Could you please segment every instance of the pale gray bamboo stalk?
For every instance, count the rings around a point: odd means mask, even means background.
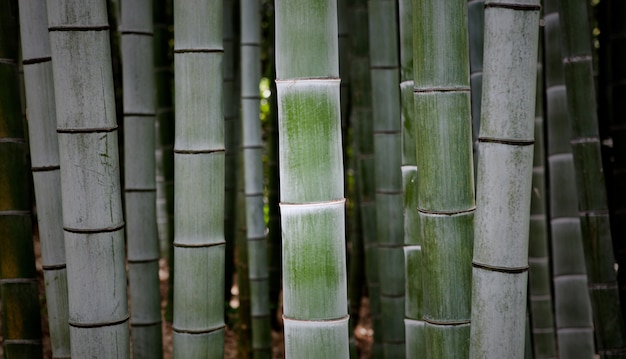
[[[30,151],[33,176],[41,251],[51,348],[53,358],[70,357],[70,337],[68,321],[68,313],[67,280],[61,197],[59,153],[56,131],[56,118],[50,44],[48,36],[46,4],[44,0],[22,0],[19,4],[22,56],[27,106]]]
[[[485,3],[484,65],[477,181],[477,203],[473,260],[472,321],[470,344],[470,358],[524,358],[528,267],[528,242],[532,171],[537,56],[540,6],[538,1],[487,1]]]
[[[222,358],[224,354],[224,307],[223,303],[225,250],[224,229],[224,164],[223,71],[222,67],[223,49],[222,1],[212,0],[192,2],[174,0],[175,50],[175,150],[175,252],[173,341],[175,358],[190,358],[198,356],[209,358]]]
[[[421,244],[417,196],[417,185],[416,130],[413,95],[414,82],[413,39],[413,14],[411,0],[400,0],[399,5],[400,57],[400,83],[402,114],[402,164],[401,168],[403,184],[404,204],[404,238],[405,282],[405,329],[406,357],[411,358],[421,357],[425,354],[424,335],[424,322],[422,318],[422,307]]]
[[[124,133],[124,175],[129,287],[131,314],[130,322],[132,339],[132,352],[134,358],[161,358],[163,351],[162,347],[159,268],[159,244],[157,232],[156,213],[155,121],[156,113],[156,94],[154,72],[154,66],[152,0],[124,0],[121,4],[121,38],[123,85]]]
[[[626,356],[626,330],[621,312],[610,224],[598,125],[596,95],[594,80],[591,41],[587,2],[574,0],[566,1],[561,0],[559,9],[562,31],[563,59],[565,78],[567,89],[567,102],[571,132],[571,144],[574,161],[579,213],[590,297],[593,310],[593,317],[597,350],[601,357]]]
[[[265,234],[264,211],[264,191],[262,158],[264,149],[261,134],[259,85],[261,78],[261,60],[260,56],[261,28],[260,0],[243,0],[241,4],[240,20],[241,30],[241,108],[244,188],[246,200],[246,219],[248,255],[249,262],[248,269],[250,284],[250,290],[252,337],[252,353],[254,358],[269,358],[272,354],[272,340],[270,328],[269,289],[269,281],[267,259],[267,239]]]
[[[55,90],[57,129],[61,164],[60,168],[68,286],[71,350],[73,358],[104,357],[129,358],[129,340],[124,238],[124,230],[119,172],[117,129],[106,4],[105,0],[48,0],[47,7]]]
[[[554,292],[554,311],[556,323],[558,355],[563,358],[571,357],[590,358],[594,355],[592,312],[589,295],[586,286],[587,280],[582,243],[577,196],[575,185],[574,166],[571,146],[569,142],[571,135],[567,110],[567,98],[563,68],[561,47],[562,39],[558,9],[559,5],[557,0],[544,0],[544,6],[546,77],[547,136],[548,140],[547,154],[550,192],[550,225],[552,249],[552,265]]]
[[[467,9],[467,1],[442,2],[436,1],[413,2],[414,92],[418,178],[418,209],[422,242],[423,308],[422,317],[425,324],[426,358],[467,358],[469,344],[470,322],[471,251],[475,205],[474,198],[474,176],[472,156]]]
[[[380,285],[381,325],[384,356],[390,358],[405,356],[404,311],[404,297],[403,210],[402,181],[401,166],[402,159],[401,142],[401,117],[398,38],[399,32],[397,14],[397,2],[392,0],[368,0],[370,64],[372,90],[372,100],[375,165],[377,241],[378,245],[378,266]]]
[[[347,358],[349,354],[345,244],[345,206],[341,139],[340,104],[340,86],[338,60],[337,3],[333,0],[327,0],[314,3],[304,0],[278,0],[276,4],[276,55],[279,125],[281,216],[283,232],[283,284],[285,352],[287,358]]]

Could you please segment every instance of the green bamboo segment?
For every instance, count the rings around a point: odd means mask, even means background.
[[[122,2],[121,36],[124,109],[124,175],[126,215],[126,235],[127,239],[129,291],[131,306],[130,324],[131,328],[133,357],[146,358],[159,358],[163,356],[161,328],[159,267],[158,263],[160,254],[156,218],[155,120],[156,112],[156,93],[155,89],[152,0],[130,0]]]
[[[29,125],[29,138],[31,161],[37,206],[39,234],[41,244],[42,261],[51,347],[53,357],[70,357],[70,338],[68,320],[67,279],[61,202],[58,142],[56,134],[56,124],[52,68],[48,35],[46,5],[41,1],[19,1],[20,10],[22,57]]]
[[[312,2],[300,1],[276,1],[276,53],[279,126],[281,217],[283,236],[283,291],[286,358],[311,358],[315,357],[344,358],[348,356],[349,348],[345,244],[345,208],[340,113],[340,83],[338,75],[337,3],[333,0]]]
[[[61,167],[62,206],[66,249],[70,328],[72,357],[129,357],[128,309],[127,305],[124,232],[119,169],[117,130],[106,2],[97,0],[85,1],[48,1],[48,21],[52,54],[60,161],[71,165]]]
[[[400,83],[400,70],[398,45],[399,31],[397,8],[397,1],[383,0],[368,1],[370,66],[372,97],[371,96],[373,123],[376,202],[376,233],[378,246],[378,264],[380,287],[382,321],[381,325],[384,356],[391,357],[395,354],[404,357],[403,349],[399,351],[394,347],[404,348],[404,313],[403,222],[403,206],[401,165],[402,161]]]
[[[0,90],[0,246],[1,250],[0,267],[0,290],[3,337],[3,350],[6,358],[43,358],[41,324],[32,230],[32,204],[29,192],[27,145],[25,141],[23,118],[20,102],[18,80],[18,10],[16,1],[5,1],[0,7],[0,81],[3,85]]]
[[[545,28],[547,121],[549,182],[550,188],[550,214],[552,245],[552,261],[555,296],[555,316],[557,328],[558,348],[560,357],[567,357],[567,353],[576,353],[580,356],[590,358],[594,355],[593,336],[590,301],[585,287],[586,273],[582,249],[582,239],[577,210],[577,198],[575,185],[574,166],[570,141],[570,133],[567,110],[567,99],[561,53],[561,33],[557,1],[545,1],[545,13],[544,20]],[[577,288],[582,292],[576,293]]]
[[[365,273],[365,278],[367,283],[370,314],[373,323],[374,339],[372,354],[374,358],[382,357],[381,338],[382,334],[380,308],[380,289],[378,269],[376,229],[376,217],[374,166],[373,125],[371,103],[371,81],[369,57],[368,17],[367,0],[356,0],[351,2],[350,17],[350,25],[352,29],[350,36],[351,46],[350,50],[351,108],[350,121],[352,125],[355,145],[356,169],[356,181],[358,185],[358,190],[361,231],[363,238]]]
[[[530,317],[530,336],[527,340],[526,350],[527,354],[539,358],[555,358],[557,353],[554,317],[552,307],[553,293],[552,295],[549,243],[549,230],[546,209],[547,203],[545,159],[544,120],[544,76],[542,56],[542,46],[538,48],[537,81],[535,115],[535,141],[533,159],[533,169],[529,232],[529,277],[528,310]],[[530,347],[527,341],[530,340]]]
[[[261,78],[261,60],[260,55],[261,27],[260,0],[255,0],[242,1],[240,22],[241,26],[241,103],[242,143],[244,175],[244,189],[246,200],[246,218],[248,257],[248,273],[250,282],[252,339],[252,351],[255,358],[271,358],[272,350],[270,323],[269,290],[269,281],[267,259],[267,240],[265,236],[263,167],[262,159],[263,151],[263,145],[261,135],[259,82]]]
[[[473,262],[472,299],[472,318],[470,358],[499,357],[522,358],[524,354],[525,339],[529,220],[533,161],[534,120],[536,91],[536,72],[540,7],[538,2],[528,1],[521,2],[509,1],[497,2],[485,1],[485,41],[483,87],[479,142],[479,156],[477,170],[477,205]]]
[[[224,330],[224,288],[225,266],[224,212],[225,172],[222,61],[223,54],[222,1],[189,2],[174,1],[176,114],[175,129],[175,171],[178,175],[175,179],[175,251],[173,344],[175,358],[188,358],[199,353],[208,358],[222,358],[224,351],[223,340]]]
[[[474,194],[471,127],[467,16],[467,3],[463,1],[445,4],[437,1],[413,2],[414,100],[416,122],[417,162],[418,173],[417,189],[421,242],[421,261],[423,300],[422,317],[425,322],[424,329],[425,355],[430,358],[443,357],[466,357],[468,352],[470,315],[471,255],[473,236]]]
[[[563,61],[570,119],[572,149],[578,194],[578,204],[590,295],[594,314],[595,340],[600,357],[612,357],[626,351],[626,337],[623,320],[621,320],[614,255],[609,223],[607,198],[601,157],[593,74],[590,29],[587,14],[587,3],[582,1],[560,1],[560,10],[563,35]]]

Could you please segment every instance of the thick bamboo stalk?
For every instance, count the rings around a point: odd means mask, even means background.
[[[1,250],[0,267],[0,291],[3,334],[3,350],[6,358],[18,357],[43,358],[41,323],[33,245],[32,224],[32,202],[29,190],[27,146],[25,139],[23,118],[18,81],[18,10],[16,1],[5,1],[0,6],[0,84],[0,131],[0,246]],[[35,50],[29,47],[25,54],[30,57],[29,51]]]
[[[538,1],[485,1],[485,18],[483,91],[479,143],[479,156],[477,168],[477,204],[473,261],[472,318],[470,358],[493,358],[497,357],[520,358],[524,357],[525,337],[528,261],[528,242],[534,132],[534,120],[536,89],[536,72],[540,7]]]
[[[225,246],[224,233],[224,135],[222,63],[223,51],[222,22],[223,10],[221,1],[190,2],[174,1],[176,114],[175,129],[175,171],[178,175],[175,179],[175,253],[173,345],[175,358],[188,358],[199,356],[210,358],[222,358],[224,351],[224,307],[223,303]]]
[[[600,357],[611,357],[617,352],[626,352],[626,336],[620,308],[613,250],[602,161],[601,159],[592,63],[591,43],[586,1],[571,1],[560,1],[560,10],[563,35],[563,59],[571,131],[571,140],[578,194],[578,205],[589,288],[593,311],[596,344]]]
[[[77,1],[49,0],[47,5],[55,89],[57,128],[61,166],[61,182],[69,299],[69,319],[72,348],[72,357],[129,357],[129,341],[124,239],[118,152],[117,130],[106,5],[105,1]]]
[[[20,11],[22,54],[28,116],[31,160],[37,208],[37,216],[41,249],[52,357],[57,358],[70,357],[70,337],[68,321],[67,279],[63,231],[59,155],[56,131],[56,123],[52,66],[50,54],[50,43],[48,37],[46,5],[44,1],[28,0],[19,2]]]
[[[538,358],[555,358],[557,353],[554,318],[552,307],[553,296],[551,282],[551,265],[549,247],[549,226],[546,208],[547,204],[546,177],[545,161],[546,157],[544,129],[544,85],[543,56],[542,45],[538,50],[536,99],[535,114],[535,141],[533,159],[533,170],[529,235],[529,277],[528,310],[531,318],[530,325],[530,348],[527,341],[526,352]],[[540,30],[540,40],[545,32]]]
[[[269,282],[267,260],[267,239],[265,235],[263,166],[262,160],[263,150],[263,144],[261,136],[259,83],[261,78],[260,44],[261,18],[259,0],[243,0],[241,6],[241,15],[240,19],[241,31],[241,110],[242,132],[242,146],[244,165],[244,188],[246,200],[247,238],[251,303],[252,347],[252,353],[255,358],[271,358],[272,350],[270,323],[269,298]]]
[[[403,206],[401,164],[402,159],[401,142],[401,129],[399,56],[398,43],[399,32],[397,14],[397,2],[388,0],[368,1],[370,63],[372,98],[375,168],[377,241],[378,245],[378,266],[380,285],[380,300],[382,321],[381,325],[384,356],[388,358],[405,356],[404,318],[403,217]]]
[[[156,211],[155,134],[156,100],[154,69],[154,58],[152,4],[152,0],[128,0],[122,2],[121,36],[124,109],[124,181],[128,259],[129,293],[131,305],[131,316],[130,320],[133,358],[161,358],[163,352],[162,348],[159,267],[159,244],[157,232]]]
[[[587,279],[583,255],[582,239],[577,211],[577,196],[575,187],[574,166],[571,147],[569,141],[571,132],[569,128],[567,109],[567,100],[561,52],[561,34],[558,7],[558,1],[544,1],[544,11],[546,62],[546,89],[547,111],[548,163],[550,192],[550,228],[552,240],[552,262],[555,297],[554,311],[556,320],[559,356],[564,357],[578,356],[582,358],[590,358],[594,355],[593,332],[590,302],[585,285]]]
[[[338,77],[337,3],[333,0],[313,2],[301,1],[276,1],[276,52],[280,150],[281,200],[281,217],[283,229],[283,287],[285,338],[285,353],[287,358],[346,358],[349,354],[345,244],[345,208],[340,119],[340,83]]]
[[[446,2],[427,1],[413,3],[414,86],[414,100],[416,123],[418,182],[418,206],[422,244],[423,307],[422,318],[425,323],[425,336],[426,358],[450,357],[462,358],[467,356],[469,345],[470,317],[471,254],[473,237],[474,193],[471,130],[470,97],[467,21],[467,3],[463,1]]]

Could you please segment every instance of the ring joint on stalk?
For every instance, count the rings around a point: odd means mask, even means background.
[[[107,31],[111,28],[110,27],[107,23],[106,25],[90,25],[92,26],[86,25],[81,26],[67,25],[53,26],[48,28],[49,33],[50,32],[61,31]]]
[[[420,208],[417,208],[418,212],[425,214],[434,215],[450,216],[457,215],[461,215],[474,212],[476,211],[476,207],[475,206],[467,209],[461,210],[441,211],[442,210],[437,211],[424,209]]]
[[[30,211],[22,210],[7,210],[3,211],[0,211],[0,216],[24,216],[31,215],[31,213]]]
[[[414,87],[413,90],[414,93],[430,93],[451,92],[469,92],[471,91],[471,87],[467,86],[452,86],[448,87]]]
[[[499,2],[485,2],[484,9],[491,8],[500,8],[513,10],[526,11],[538,11],[542,8],[540,5],[530,4],[517,3]]]
[[[44,172],[51,171],[60,170],[60,165],[52,165],[50,166],[41,166],[31,167],[31,171],[34,172]]]
[[[130,318],[128,314],[122,318],[118,320],[112,321],[103,322],[95,323],[80,323],[69,320],[68,323],[70,326],[78,328],[98,328],[117,325],[122,324],[129,321]]]
[[[527,272],[529,268],[528,266],[518,267],[507,267],[495,266],[479,263],[474,261],[473,260],[472,265],[474,268],[478,268],[489,271],[496,272],[514,274]]]
[[[121,33],[121,35],[134,35],[147,36],[151,37],[154,36],[153,32],[146,31],[130,30],[122,30]]]
[[[67,268],[66,264],[59,264],[55,265],[42,265],[42,269],[45,271],[49,271],[62,270]]]
[[[345,204],[347,202],[345,198],[341,198],[343,199],[325,201],[319,202],[294,203],[286,202],[281,202],[280,201],[279,206],[287,205],[285,206],[311,206],[320,205],[320,206],[336,204],[344,203]]]
[[[42,345],[42,340],[36,339],[3,339],[3,345]]]
[[[190,149],[187,150],[183,149],[178,149],[174,148],[173,151],[176,154],[206,154],[218,152],[225,152],[225,148],[207,149],[192,150]]]
[[[471,320],[446,320],[448,321],[435,320],[431,318],[424,317],[422,320],[427,323],[432,325],[445,326],[462,326],[469,325],[471,324]]]
[[[577,144],[597,143],[601,142],[600,141],[600,138],[597,136],[593,136],[589,137],[581,137],[575,138],[570,140],[570,144],[574,145]]]
[[[6,58],[0,58],[0,64],[15,65],[17,65],[17,62],[15,60]]]
[[[124,112],[123,116],[134,117],[155,117],[156,115],[156,113],[138,113],[128,112]]]
[[[173,243],[174,247],[183,248],[195,248],[212,247],[216,246],[223,245],[227,242],[223,241],[220,241],[222,242],[202,243],[183,243],[175,242]]]
[[[28,59],[23,59],[22,62],[23,65],[29,65],[41,63],[50,62],[51,60],[51,56],[47,56],[47,57],[34,58]]]
[[[224,53],[224,50],[220,48],[189,48],[185,49],[174,49],[174,53],[176,54],[191,53]]]
[[[483,137],[479,137],[479,142],[484,143],[493,143],[509,145],[516,146],[525,146],[534,145],[535,141],[532,139],[513,139],[499,138]]]
[[[282,83],[283,84],[295,84],[299,82],[309,82],[307,81],[316,82],[322,82],[326,83],[331,82],[341,82],[341,79],[338,77],[308,77],[306,78],[298,78],[284,79],[286,80],[281,79],[277,79],[275,80],[276,84]]]
[[[123,191],[128,192],[156,192],[156,188],[127,188]]]
[[[57,127],[56,132],[60,134],[78,134],[101,133],[108,133],[116,131],[119,127],[116,125],[111,127],[91,128],[58,128]]]
[[[340,322],[349,321],[350,316],[348,315],[338,318],[325,319],[321,318],[322,319],[308,320],[304,320],[293,318],[288,317],[283,314],[282,316],[283,320],[287,320],[290,321],[307,323],[316,322],[324,322],[328,323],[335,322]]]
[[[158,262],[159,260],[159,258],[157,257],[156,258],[140,259],[130,259],[130,258],[127,260],[129,264],[138,264],[147,263]]]
[[[5,279],[0,279],[0,285],[7,284],[22,284],[33,283],[37,283],[37,279],[35,278],[3,278]]]
[[[160,325],[163,323],[161,322],[163,321],[159,320],[148,322],[133,322],[131,319],[130,325],[134,327],[147,327],[151,326]]]
[[[609,214],[609,210],[607,209],[599,209],[595,210],[579,210],[579,217],[599,217],[608,216]]]
[[[8,137],[6,138],[0,138],[0,143],[25,143],[24,139],[22,138],[12,138]]]
[[[83,234],[92,234],[112,232],[118,231],[124,228],[125,227],[125,223],[123,221],[122,223],[115,226],[101,228],[85,229],[77,228],[73,228],[65,226],[63,227],[64,231],[72,233]]]
[[[202,334],[207,334],[219,331],[225,329],[226,325],[221,325],[216,327],[207,329],[181,329],[174,326],[172,326],[173,331],[177,332],[175,333],[193,334],[197,335]]]

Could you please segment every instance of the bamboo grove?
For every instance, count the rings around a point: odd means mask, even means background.
[[[0,3],[0,356],[11,358],[381,358],[626,358],[626,252],[623,181],[626,163],[625,111],[626,5],[615,0],[8,0]]]

